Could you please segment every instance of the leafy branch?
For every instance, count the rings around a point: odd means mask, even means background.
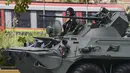
[[[16,6],[15,4],[14,11],[17,12],[27,12],[25,11],[29,8],[29,4],[31,4],[32,0],[6,0],[6,3],[4,4],[8,5],[14,2],[15,2]]]

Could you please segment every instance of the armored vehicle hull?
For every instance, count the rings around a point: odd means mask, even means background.
[[[115,69],[115,67],[118,67],[118,65],[126,65],[127,68],[127,64],[129,69],[129,64],[130,58],[129,53],[130,49],[129,48],[130,43],[130,39],[126,38],[95,38],[87,37],[90,39],[85,41],[87,42],[85,43],[80,44],[81,46],[76,42],[81,41],[85,40],[83,39],[78,39],[78,41],[76,41],[71,40],[70,42],[76,43],[73,47],[72,46],[70,51],[67,57],[62,57],[60,53],[57,52],[59,51],[53,50],[54,51],[43,50],[43,48],[34,48],[30,47],[22,48],[14,48],[6,49],[5,54],[6,54],[14,60],[17,68],[19,69],[21,73],[58,73],[70,73],[70,71],[75,71],[78,67],[79,66],[87,65],[93,68],[93,66],[95,66],[93,70],[92,68],[92,72],[94,70],[92,73],[96,72],[95,69],[95,67],[100,68],[96,70],[102,71],[105,73],[109,73]],[[86,47],[85,45],[88,44],[87,46],[90,48],[95,48],[92,50],[86,49],[86,50],[84,49],[84,51],[81,49]],[[75,38],[71,38],[69,39],[73,39]],[[76,48],[74,49],[72,49],[72,48]],[[77,47],[78,45],[79,47]],[[8,55],[7,53],[8,51]],[[75,72],[71,72],[73,73]],[[99,71],[98,73],[100,73]],[[91,45],[92,44],[94,45]]]

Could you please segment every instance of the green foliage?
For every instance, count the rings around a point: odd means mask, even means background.
[[[43,31],[37,31],[25,32],[21,32],[23,31],[19,32],[15,31],[15,29],[10,30],[12,31],[7,31],[1,32],[0,30],[0,66],[10,66],[14,65],[11,63],[7,64],[6,61],[7,61],[7,57],[2,56],[1,51],[2,48],[7,49],[5,48],[14,47],[23,47],[25,42],[33,43],[34,42],[34,38],[32,37],[42,37],[40,36],[44,37],[48,37],[48,36],[43,29]]]
[[[3,38],[3,32],[0,31],[0,46],[3,46],[2,45],[2,40],[3,42],[2,36]],[[0,47],[0,48],[1,48],[2,47]]]
[[[8,5],[12,3],[13,2],[15,2],[16,6],[15,4],[14,11],[17,12],[26,12],[26,10],[30,7],[27,5],[31,4],[31,1],[33,0],[6,0],[6,3],[4,4]]]
[[[44,37],[48,37],[48,35],[44,32],[46,31],[35,32],[37,31],[27,32],[17,32],[14,30],[10,31],[6,31],[1,33],[0,36],[0,48],[16,47],[22,47],[26,41],[27,42],[33,43],[34,39],[33,37],[39,37],[43,36]]]
[[[11,47],[23,47],[25,42],[33,43],[34,39],[33,37],[42,37],[40,36],[44,37],[48,37],[48,36],[44,30],[42,31],[43,30],[39,31],[35,31],[27,32],[21,32],[23,31],[19,32],[15,31],[15,28],[10,31],[3,31],[5,32],[1,31],[0,32],[0,66],[13,66],[13,64],[12,63],[8,63],[8,61],[6,64],[7,58],[8,57],[3,56],[1,53],[1,49],[4,48],[5,49]]]

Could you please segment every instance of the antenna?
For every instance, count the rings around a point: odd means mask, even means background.
[[[43,8],[44,12],[43,10],[43,15],[45,15],[45,0],[43,0],[44,4],[44,10]]]
[[[44,3],[43,7],[44,5],[43,10],[43,15],[47,14],[45,12],[45,0],[43,0],[43,5]],[[42,25],[46,24],[46,21],[44,21],[46,17],[43,17],[43,24]]]
[[[86,17],[88,17],[88,1],[90,0],[85,0],[86,2]],[[86,20],[86,25],[88,22],[88,20]]]

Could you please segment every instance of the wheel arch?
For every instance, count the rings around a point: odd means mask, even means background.
[[[92,59],[86,58],[88,59],[84,58],[80,58],[78,59],[70,66],[66,72],[67,73],[71,73],[69,72],[78,66],[76,65],[79,65],[85,63],[90,63],[98,65],[98,66],[104,70],[102,71],[106,71],[103,69],[103,63],[107,61],[109,61],[112,65],[113,63],[113,67],[115,67],[125,63],[126,65],[126,63],[130,63],[130,60],[119,60],[113,59],[109,60],[105,59]]]
[[[70,71],[71,71],[77,67],[79,65],[85,63],[92,63],[98,65],[100,67],[102,66],[97,62],[96,64],[96,61],[98,61],[98,59],[89,59],[81,58],[83,59],[79,59],[74,62],[68,69],[66,73],[70,73]]]

